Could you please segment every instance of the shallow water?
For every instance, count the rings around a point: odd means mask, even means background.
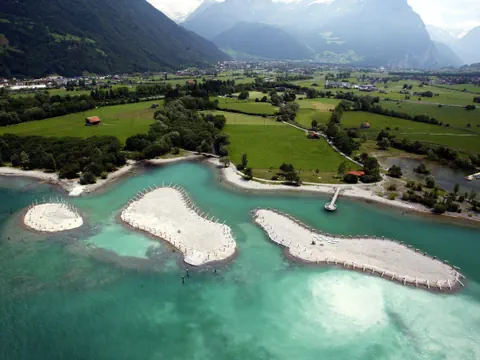
[[[232,190],[215,180],[216,175],[207,167],[189,162],[148,171],[114,185],[102,193],[69,200],[84,213],[87,225],[78,231],[54,236],[32,234],[19,226],[20,211],[37,197],[63,196],[54,188],[27,180],[0,179],[0,360],[43,359],[377,359],[480,359],[480,230],[439,223],[433,219],[404,216],[398,211],[340,199],[338,213],[328,214],[322,210],[327,197],[307,195],[266,195]],[[402,240],[460,266],[468,279],[467,288],[454,295],[440,295],[404,287],[378,278],[347,271],[302,265],[287,260],[281,250],[266,239],[262,231],[252,224],[250,210],[260,206],[273,207],[289,213],[303,221],[327,232],[343,234],[368,234],[391,237]],[[184,187],[198,206],[231,226],[236,236],[239,250],[238,256],[229,264],[197,270],[191,270],[184,286],[179,278],[186,273],[177,253],[151,238],[131,231],[119,223],[118,214],[129,199],[141,188],[171,181]],[[145,256],[152,247],[156,249],[153,260]]]
[[[456,184],[460,184],[460,194],[464,194],[466,192],[474,191],[478,193],[480,192],[480,180],[469,181],[465,178],[471,174],[475,171],[469,173],[459,170],[457,170],[431,162],[426,162],[418,159],[406,158],[394,158],[387,158],[381,159],[381,162],[384,167],[389,168],[394,165],[400,166],[405,177],[419,181],[424,182],[426,176],[414,172],[413,169],[415,168],[423,162],[431,172],[431,173],[435,178],[438,186],[448,191],[453,191]]]

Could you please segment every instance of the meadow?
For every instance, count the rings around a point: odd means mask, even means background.
[[[232,125],[252,125],[275,126],[279,126],[283,124],[281,122],[277,122],[274,118],[268,117],[255,116],[237,113],[228,112],[222,111],[203,111],[202,113],[212,114],[217,115],[224,115],[227,120],[227,124]]]
[[[136,134],[148,132],[150,125],[154,123],[153,115],[156,110],[151,108],[151,105],[155,103],[161,104],[161,101],[151,101],[132,104],[114,106],[95,109],[84,112],[67,115],[38,121],[34,121],[6,127],[0,127],[0,134],[4,134],[8,133],[23,136],[28,136],[35,135],[49,137],[74,137],[87,138],[93,136],[116,136],[123,144],[128,137]],[[85,126],[85,118],[91,116],[99,116],[103,122],[97,126]]]
[[[401,112],[407,113],[411,115],[427,115],[453,127],[467,128],[469,123],[471,131],[474,131],[480,133],[480,109],[468,111],[461,107],[444,106],[440,107],[437,105],[408,103],[404,102],[395,102],[385,101],[381,103],[382,107]]]
[[[250,101],[239,100],[226,98],[216,98],[219,102],[219,109],[224,110],[229,110],[240,111],[248,114],[259,115],[263,115],[270,116],[274,115],[278,112],[278,108],[269,103],[256,102]]]
[[[277,173],[280,166],[283,162],[293,164],[300,173],[301,181],[332,183],[339,183],[335,176],[339,165],[346,160],[332,149],[323,139],[317,140],[309,140],[303,132],[284,124],[278,126],[234,125],[228,123],[225,130],[230,137],[229,151],[231,160],[236,164],[240,163],[242,154],[246,153],[249,161],[248,166],[253,169],[254,176],[269,180]],[[347,162],[347,168],[357,169],[355,165]]]
[[[362,123],[367,122],[372,126],[368,129],[360,130],[360,135],[366,135],[369,140],[376,139],[381,129],[386,129],[391,135],[395,135],[398,138],[404,138],[427,143],[443,145],[451,147],[463,152],[476,154],[480,152],[480,136],[467,130],[456,128],[433,125],[380,115],[362,112],[347,112],[343,115],[341,124],[343,128],[355,128],[359,129]]]

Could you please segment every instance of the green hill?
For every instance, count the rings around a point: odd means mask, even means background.
[[[85,72],[100,74],[155,70],[167,70],[190,65],[199,65],[229,58],[212,43],[195,34],[180,27],[144,0],[3,0],[0,9],[0,76],[39,76],[56,73],[67,76],[80,75]]]

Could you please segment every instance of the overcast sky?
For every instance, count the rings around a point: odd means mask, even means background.
[[[446,28],[459,29],[469,29],[480,25],[480,0],[407,0],[413,9],[420,14],[426,23]],[[174,20],[181,19],[198,7],[203,0],[147,0],[152,4]],[[294,0],[277,0],[280,1],[296,1]]]

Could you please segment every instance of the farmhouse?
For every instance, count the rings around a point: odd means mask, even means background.
[[[367,129],[371,128],[371,124],[369,122],[365,122],[361,124],[360,127],[362,129]]]
[[[93,116],[91,117],[87,117],[85,120],[85,125],[88,126],[95,126],[100,124],[101,122],[100,118],[97,116]]]
[[[365,175],[365,172],[363,171],[352,171],[348,172],[349,175],[353,175],[359,177],[361,177]]]

